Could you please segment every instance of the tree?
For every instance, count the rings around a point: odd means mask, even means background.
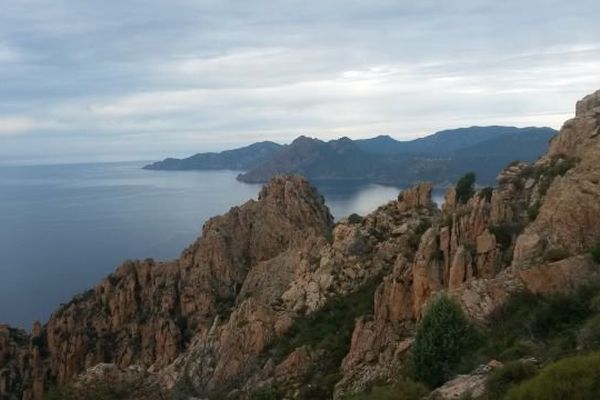
[[[474,184],[476,180],[476,175],[472,172],[467,173],[459,179],[456,185],[456,195],[457,203],[464,204],[473,196],[474,192]]]
[[[412,357],[413,371],[415,378],[433,388],[438,387],[451,377],[454,370],[459,364],[464,356],[468,356],[469,350],[474,349],[477,338],[475,328],[465,315],[458,303],[447,296],[443,295],[437,299],[429,306],[417,328]]]

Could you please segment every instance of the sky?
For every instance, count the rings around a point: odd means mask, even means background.
[[[364,0],[214,0],[101,0],[2,0],[0,19],[0,164],[27,164],[156,159],[225,149],[265,139],[285,143],[302,134],[328,140],[345,135],[357,139],[386,133],[400,140],[423,136],[442,129],[478,125],[546,126],[558,128],[573,115],[576,100],[600,88],[600,2],[596,0],[448,0],[444,1]]]

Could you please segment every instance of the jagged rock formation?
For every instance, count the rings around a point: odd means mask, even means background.
[[[567,122],[545,156],[533,164],[513,163],[500,174],[498,187],[479,190],[467,202],[458,202],[455,189],[449,189],[441,211],[431,202],[431,184],[420,184],[363,218],[339,221],[335,226],[321,196],[301,177],[276,177],[264,188],[257,201],[251,201],[205,223],[201,237],[181,254],[178,260],[160,263],[150,260],[126,262],[94,288],[59,309],[44,326],[37,324],[31,334],[0,326],[0,399],[39,400],[50,386],[100,376],[98,369],[119,375],[142,371],[145,379],[168,389],[185,386],[202,398],[246,398],[257,389],[275,387],[286,398],[342,398],[345,394],[362,390],[374,381],[392,381],[402,367],[413,341],[414,327],[426,305],[441,291],[456,296],[469,316],[484,324],[488,315],[515,291],[527,289],[537,292],[564,290],[598,277],[598,269],[586,250],[600,238],[600,121],[600,91],[578,103],[576,118]],[[360,295],[372,300],[371,312],[353,314],[346,342],[333,345],[290,341],[300,325],[333,304],[341,304]],[[316,393],[313,382],[318,381],[328,387]]]

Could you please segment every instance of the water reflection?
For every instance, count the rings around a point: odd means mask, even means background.
[[[365,215],[373,211],[380,206],[390,201],[397,199],[399,193],[406,188],[397,186],[386,186],[375,184],[348,182],[316,182],[315,185],[323,195],[330,210],[336,219],[344,218],[353,213],[361,215]],[[439,206],[443,203],[444,189],[434,189],[432,196],[434,202]]]

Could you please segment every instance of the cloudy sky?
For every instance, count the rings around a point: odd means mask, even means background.
[[[417,137],[445,128],[487,124],[533,125],[558,127],[572,114],[575,100],[600,87],[600,3],[596,0],[439,0],[319,0],[230,0],[114,0],[92,1],[70,0],[2,0],[0,19],[0,164],[147,159],[186,155],[200,151],[222,149],[259,140],[287,142],[301,133],[326,139],[346,135],[355,138],[387,133],[399,139]]]

